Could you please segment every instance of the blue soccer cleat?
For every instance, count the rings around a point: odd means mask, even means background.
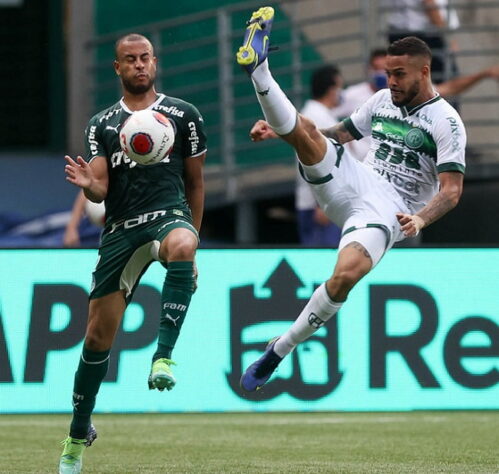
[[[239,49],[236,55],[238,64],[243,67],[250,76],[254,71],[267,57],[269,49],[269,37],[274,17],[274,9],[271,7],[263,7],[253,13],[245,32],[244,43]]]
[[[260,389],[269,379],[279,364],[283,359],[274,352],[273,348],[278,338],[276,337],[269,342],[263,355],[259,359],[249,366],[240,379],[240,385],[242,389],[248,392],[252,392]]]

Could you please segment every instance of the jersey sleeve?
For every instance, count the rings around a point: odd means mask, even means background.
[[[465,170],[465,158],[466,136],[466,131],[461,119],[457,113],[452,114],[447,114],[440,119],[436,124],[435,129],[435,134],[437,149],[437,169],[438,173],[449,171],[457,171],[464,174]]]
[[[99,122],[97,116],[94,116],[89,122],[85,130],[85,157],[87,162],[90,162],[94,157],[99,156],[106,156],[105,148],[102,142],[101,135],[101,131],[99,126]]]
[[[346,128],[355,139],[359,140],[366,136],[370,136],[372,132],[371,126],[374,107],[378,100],[379,94],[384,91],[380,91],[367,100],[363,105],[358,108],[347,118],[342,121]]]
[[[187,127],[186,132],[183,137],[183,142],[184,158],[197,156],[205,152],[207,148],[206,145],[206,136],[204,122],[203,118],[197,108],[191,105],[186,116],[186,125]]]

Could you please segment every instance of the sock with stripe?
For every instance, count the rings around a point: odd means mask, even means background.
[[[79,439],[83,439],[86,437],[90,423],[91,415],[95,405],[96,397],[102,382],[108,370],[110,350],[99,352],[90,351],[84,346],[81,356],[78,368],[75,375],[73,394],[73,417],[70,428],[70,437]]]

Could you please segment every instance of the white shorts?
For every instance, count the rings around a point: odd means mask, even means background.
[[[337,225],[342,228],[342,238],[355,230],[356,240],[363,244],[360,229],[379,228],[384,232],[386,239],[384,251],[388,250],[396,241],[405,239],[395,214],[399,212],[411,214],[405,203],[396,191],[387,181],[366,165],[353,158],[342,146],[327,140],[327,149],[324,159],[317,165],[304,167],[300,167],[303,178],[310,183],[318,203],[330,219]],[[381,257],[377,258],[370,252],[374,266]],[[367,241],[365,247],[369,252],[369,246]],[[344,246],[340,241],[340,249]],[[314,174],[311,178],[307,174]]]

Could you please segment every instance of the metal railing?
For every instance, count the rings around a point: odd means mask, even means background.
[[[277,141],[260,144],[250,143],[248,136],[249,128],[261,114],[250,81],[235,63],[234,55],[241,42],[246,20],[251,12],[260,6],[260,2],[250,1],[163,21],[153,22],[135,29],[152,39],[159,62],[157,89],[169,95],[180,97],[196,105],[205,118],[209,150],[206,175],[214,181],[212,192],[220,197],[217,202],[230,202],[251,198],[252,193],[271,193],[280,187],[274,183],[286,182],[291,190],[294,173],[293,151],[286,145]],[[387,12],[379,1],[359,0],[327,2],[287,0],[274,4],[277,13],[273,29],[272,40],[280,49],[271,58],[273,74],[299,109],[307,95],[311,70],[327,61],[335,62],[341,69],[348,71],[347,84],[364,80],[365,68],[372,47],[386,44],[383,20]],[[96,37],[88,45],[95,59],[90,71],[95,86],[90,90],[93,112],[108,106],[120,96],[120,85],[110,66],[114,42],[129,30]],[[499,54],[495,46],[478,51],[469,40],[457,54],[458,59],[481,56],[488,57]],[[498,103],[499,95],[489,93],[485,95],[466,95],[460,99],[464,109],[470,105]],[[499,126],[499,116],[467,118],[465,113],[463,117],[468,128],[495,127]],[[459,34],[473,35],[487,31],[498,32],[497,26],[469,24],[461,27]],[[499,144],[473,133],[473,147],[483,150],[494,150]],[[474,8],[490,9],[499,15],[499,1],[473,2]],[[316,14],[300,14],[310,6],[316,7],[319,3],[325,7]],[[459,12],[470,8],[469,2],[452,3]],[[260,179],[254,179],[255,170],[263,168]],[[320,29],[326,32],[320,36],[314,34]]]

